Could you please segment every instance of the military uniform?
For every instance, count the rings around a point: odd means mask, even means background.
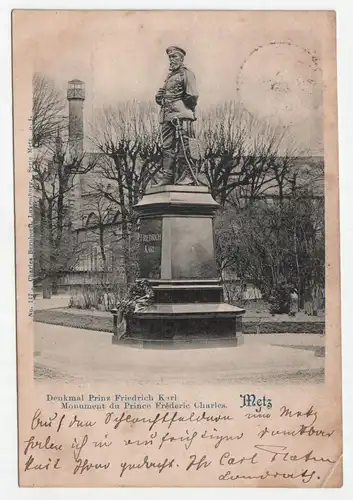
[[[163,88],[159,89],[156,95],[156,102],[161,106],[159,120],[161,125],[161,129],[163,156],[162,167],[164,179],[168,179],[168,183],[174,184],[174,167],[177,157],[179,166],[185,164],[185,155],[183,149],[177,143],[176,119],[180,120],[180,124],[182,128],[183,142],[188,155],[188,142],[189,137],[194,137],[193,124],[195,120],[195,112],[198,96],[195,77],[192,71],[182,65],[180,68],[170,71],[165,81]],[[177,49],[185,53],[182,49],[176,48]]]

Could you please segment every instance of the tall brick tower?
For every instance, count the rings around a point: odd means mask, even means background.
[[[83,113],[83,108],[85,97],[85,85],[83,81],[75,79],[68,82],[67,97],[69,104],[69,153],[71,160],[81,160],[83,153],[84,128]],[[74,230],[80,225],[81,215],[81,181],[79,173],[75,179],[74,186],[70,193],[70,199],[72,210],[71,218]]]
[[[83,81],[75,79],[68,82],[67,97],[69,104],[69,131],[70,151],[71,155],[78,157],[82,156],[83,150],[84,127],[83,125],[83,105],[85,98],[85,85]]]

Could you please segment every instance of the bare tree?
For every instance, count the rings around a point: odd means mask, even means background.
[[[37,278],[43,281],[43,296],[50,297],[52,288],[54,294],[57,290],[57,279],[60,273],[64,271],[67,265],[67,271],[73,268],[77,260],[78,247],[74,236],[71,232],[73,212],[72,199],[71,195],[76,187],[79,176],[89,172],[95,166],[95,160],[83,153],[79,156],[74,156],[70,150],[67,128],[58,124],[59,114],[54,114],[52,124],[48,118],[45,129],[41,129],[43,135],[32,141],[40,146],[34,148],[32,174],[32,179],[34,191],[34,201],[38,205],[39,219],[39,237],[35,241],[35,251],[39,253],[39,257],[36,261],[39,267],[36,271]],[[49,106],[47,102],[48,94],[44,94],[45,104]],[[53,89],[53,99],[57,95]],[[53,135],[54,125],[57,132]],[[52,104],[55,108],[56,101]]]
[[[304,185],[295,190],[292,197],[288,201],[288,207],[286,215],[283,219],[283,224],[288,233],[291,237],[292,245],[290,249],[290,254],[292,262],[293,283],[295,284],[298,295],[298,306],[303,309],[306,302],[311,304],[310,308],[316,313],[320,306],[319,302],[322,295],[325,284],[325,261],[324,222],[324,197],[318,195],[317,190],[313,193],[312,186],[308,187]]]
[[[224,222],[216,224],[217,259],[223,270],[230,268],[239,281],[244,284],[251,284],[258,288],[263,295],[269,295],[274,283],[276,283],[281,273],[280,264],[285,261],[280,257],[282,249],[277,247],[279,229],[275,224],[276,217],[273,212],[273,207],[268,207],[264,201],[260,200],[246,206],[240,210],[228,208]]]
[[[228,207],[216,224],[217,260],[222,271],[229,269],[241,284],[251,284],[261,291],[263,297],[268,300],[280,290],[291,289],[297,291],[299,308],[303,308],[306,301],[316,304],[314,310],[319,308],[319,299],[324,287],[325,274],[324,215],[324,200],[322,196],[313,197],[312,193],[303,188],[280,201],[276,199],[271,202],[260,198],[252,203],[236,209]]]
[[[250,201],[265,193],[274,183],[279,182],[283,185],[283,180],[291,167],[294,156],[288,140],[288,131],[284,128],[274,126],[265,121],[257,120],[239,105],[233,102],[228,102],[212,109],[201,116],[200,137],[205,147],[204,160],[201,172],[205,177],[213,195],[223,207],[228,201],[237,206],[243,200]]]
[[[62,129],[65,125],[65,100],[61,94],[55,86],[54,82],[44,75],[38,73],[34,73],[32,81],[33,90],[32,111],[32,115],[31,119],[32,125],[32,144],[33,148],[39,148],[52,144],[55,139],[58,129]]]
[[[116,240],[122,237],[119,230],[120,220],[120,212],[117,204],[109,199],[105,194],[111,191],[107,185],[99,180],[93,184],[88,184],[89,196],[86,196],[86,203],[82,210],[82,214],[86,230],[90,233],[91,237],[86,239],[86,243],[90,244],[98,244],[103,265],[102,271],[106,273],[109,267],[107,252],[107,248],[112,248],[112,237]]]
[[[141,103],[135,101],[103,108],[96,117],[90,137],[93,144],[103,156],[97,174],[114,186],[112,191],[105,189],[106,183],[102,183],[96,188],[106,199],[115,204],[120,213],[120,222],[122,233],[125,261],[125,266],[128,284],[132,281],[130,261],[130,248],[131,234],[135,232],[137,221],[133,208],[141,197],[149,183],[160,169],[160,162],[161,152],[158,137],[159,130],[155,105],[148,103]]]

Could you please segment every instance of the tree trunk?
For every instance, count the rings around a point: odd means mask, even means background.
[[[318,315],[319,305],[319,292],[318,287],[316,284],[313,288],[312,293],[313,315],[313,316],[317,316]]]
[[[304,307],[305,313],[311,316],[312,314],[313,316],[313,306],[311,292],[307,285],[303,292],[304,300]]]
[[[101,255],[103,263],[103,268],[105,273],[107,270],[107,261],[105,252],[104,235],[104,226],[105,225],[101,224],[99,226],[99,242]]]
[[[126,278],[126,283],[128,286],[131,282],[130,264],[129,245],[129,239],[128,224],[126,206],[125,195],[123,183],[123,179],[121,169],[121,163],[117,155],[113,157],[115,163],[118,185],[119,200],[121,212],[122,243],[123,247],[124,271]]]
[[[50,299],[51,297],[51,281],[49,277],[47,277],[43,279],[42,283],[42,287],[43,299]]]
[[[128,287],[132,282],[133,278],[131,271],[130,247],[129,242],[129,236],[127,228],[126,229],[123,225],[122,232],[123,249],[124,263],[124,267],[126,279],[126,283]]]
[[[55,274],[55,276],[53,276],[52,283],[52,295],[58,295],[58,278]]]
[[[40,217],[40,233],[39,256],[39,270],[40,274],[42,274],[45,268],[45,262],[44,247],[46,239],[46,218],[45,205],[45,201],[42,197],[42,199],[39,199]]]
[[[298,254],[297,239],[297,224],[296,213],[294,213],[294,226],[293,243],[295,259],[296,269],[297,276],[296,277],[297,292],[298,298],[298,308],[297,306],[298,311],[304,307],[304,303],[302,299],[302,290],[300,276],[300,270]]]
[[[300,293],[298,297],[299,310],[300,310],[304,309],[305,303],[305,299],[304,294]]]
[[[55,246],[53,234],[53,210],[52,203],[50,203],[48,209],[48,228],[49,250],[50,254],[49,257],[49,261],[51,280],[51,294],[57,295],[57,250]]]
[[[300,278],[299,276],[299,285],[298,296],[299,310],[301,310],[305,309],[305,305],[308,300],[307,284],[305,280],[305,276],[301,276]]]

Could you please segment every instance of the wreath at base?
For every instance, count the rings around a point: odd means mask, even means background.
[[[140,312],[144,310],[154,302],[154,292],[147,279],[137,280],[129,287],[125,297],[119,300],[116,306],[118,313],[118,331],[120,332],[119,337],[120,338],[125,334],[126,328],[126,319],[127,315],[136,312]]]

